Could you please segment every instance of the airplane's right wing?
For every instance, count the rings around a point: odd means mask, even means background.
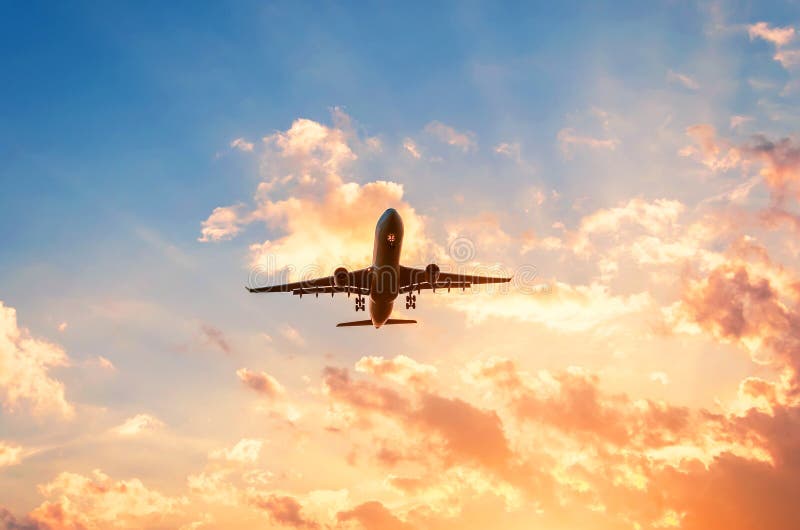
[[[401,266],[400,269],[400,292],[405,293],[420,290],[445,288],[443,289],[457,288],[464,289],[477,284],[482,284],[505,283],[511,281],[512,277],[496,277],[445,272],[437,272],[434,285],[430,283],[426,270]]]

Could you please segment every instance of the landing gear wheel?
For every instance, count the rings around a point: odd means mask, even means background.
[[[366,307],[365,298],[362,296],[358,296],[355,300],[355,311],[365,311],[365,305]]]

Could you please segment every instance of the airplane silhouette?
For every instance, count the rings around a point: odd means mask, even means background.
[[[318,297],[321,293],[333,295],[339,293],[356,294],[355,311],[366,310],[365,294],[369,296],[370,319],[339,323],[336,327],[363,326],[373,326],[378,329],[383,325],[406,324],[416,323],[416,320],[390,318],[394,302],[399,294],[406,294],[406,309],[416,308],[416,296],[413,291],[444,289],[458,288],[465,289],[474,284],[481,284],[509,282],[511,278],[490,277],[455,273],[441,272],[439,266],[432,263],[421,269],[406,267],[399,263],[403,239],[403,224],[401,216],[395,209],[389,208],[381,216],[376,224],[372,265],[362,269],[350,271],[343,267],[335,269],[332,276],[264,287],[247,288],[250,293],[289,292],[295,295],[313,294]]]

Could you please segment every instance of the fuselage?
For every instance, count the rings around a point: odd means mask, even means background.
[[[376,226],[373,255],[373,260],[370,273],[369,305],[370,317],[374,326],[378,328],[384,324],[391,314],[394,301],[398,297],[399,287],[399,267],[403,238],[403,222],[398,212],[391,207],[385,211],[379,219]]]

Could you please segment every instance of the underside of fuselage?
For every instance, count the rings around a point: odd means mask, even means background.
[[[388,321],[393,309],[393,304],[399,293],[399,267],[404,231],[402,219],[395,209],[391,208],[386,210],[377,223],[375,233],[373,256],[373,261],[370,272],[370,282],[369,309],[371,321],[375,328],[379,328]]]

